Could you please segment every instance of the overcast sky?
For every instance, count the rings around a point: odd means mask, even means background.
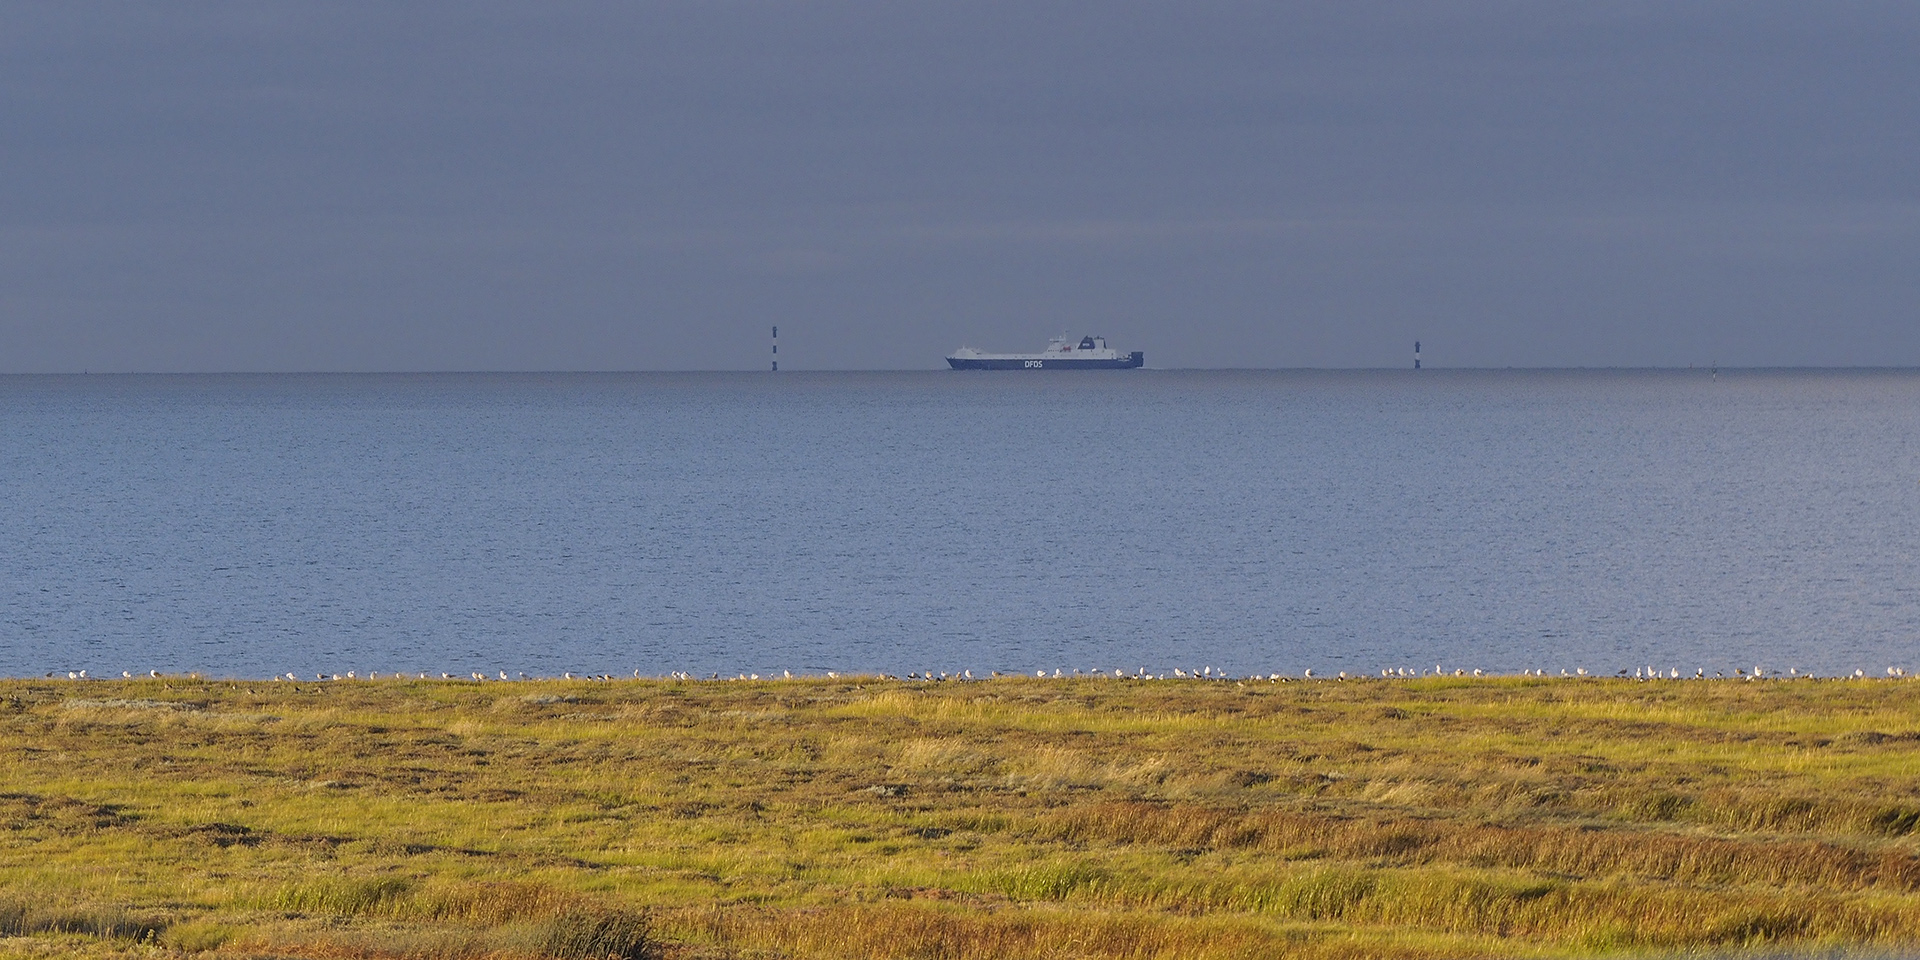
[[[1160,367],[1406,366],[1417,338],[1432,366],[1920,365],[1920,4],[1901,2],[1051,2],[366,2],[106,3],[0,2],[0,371],[762,369],[775,322],[788,368],[932,368],[957,345],[1024,351],[1063,331],[1103,334]]]

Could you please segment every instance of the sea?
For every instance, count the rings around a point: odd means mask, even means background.
[[[0,376],[0,676],[182,672],[246,678],[403,673],[722,675],[1219,671],[1232,676],[1395,670],[1714,673],[1920,670],[1920,371],[1702,370],[946,372],[104,376]]]

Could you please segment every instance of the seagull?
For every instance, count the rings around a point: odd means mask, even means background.
[[[123,679],[131,679],[131,672],[122,670],[122,674]],[[1889,673],[1891,676],[1892,668],[1889,668]]]
[[[149,674],[150,678],[159,678],[160,675],[157,670],[150,670]]]

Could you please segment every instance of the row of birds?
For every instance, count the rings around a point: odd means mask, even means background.
[[[1175,668],[1169,673],[1151,673],[1143,666],[1131,675],[1122,669],[1112,670],[1112,678],[1143,680],[1187,679],[1250,682],[1281,682],[1296,679],[1283,673],[1231,676],[1208,665],[1196,670]],[[1457,677],[1498,675],[1476,668],[1446,670],[1438,663],[1430,672],[1422,668],[1385,668],[1378,673],[1381,678]],[[1015,676],[994,669],[984,678],[967,669],[955,673],[930,671],[906,673],[904,680],[928,682],[959,681]],[[668,679],[687,681],[704,680],[758,681],[764,679],[795,679],[792,671],[782,671],[780,677],[743,672],[729,678],[713,672],[703,677],[677,670],[666,675]],[[1616,677],[1648,680],[1684,678],[1679,668],[1660,669],[1650,666],[1618,670]],[[557,678],[532,676],[520,671],[516,678],[521,681],[550,679],[608,681],[617,679],[612,674],[575,674],[567,671]],[[510,681],[509,674],[502,669],[495,678],[479,671],[464,677],[440,671],[441,680]],[[1050,678],[1103,678],[1109,676],[1103,669],[1072,670],[1070,674],[1056,667]],[[1751,671],[1734,667],[1735,677],[1750,680],[1784,675],[1756,665]],[[1329,677],[1307,668],[1299,679],[1359,679],[1369,676],[1341,671]],[[314,682],[363,679],[355,670],[342,674],[314,673]],[[394,671],[386,675],[389,680],[431,679],[430,673]],[[1579,678],[1592,676],[1586,668],[1560,669],[1559,678]],[[1784,676],[1793,679],[1814,679],[1815,674],[1790,668]],[[68,680],[93,680],[85,669],[65,673]],[[294,672],[273,676],[272,681],[299,682],[302,678]],[[1889,665],[1885,676],[1899,678],[1908,676],[1906,669]],[[1549,678],[1547,670],[1523,669],[1519,676]],[[1708,679],[1706,668],[1698,668],[1688,679]],[[898,676],[884,673],[865,675],[884,680],[901,680]],[[842,673],[829,670],[824,674],[827,679],[841,679]],[[1866,670],[1855,669],[1850,678],[1866,678]],[[369,670],[364,679],[381,680],[381,674]],[[1036,670],[1037,678],[1049,678],[1047,669]],[[162,678],[160,670],[149,670],[147,677]],[[122,670],[121,679],[133,679],[135,674]],[[632,679],[643,679],[640,670],[633,670]],[[1713,671],[1712,678],[1726,678],[1722,671]],[[45,675],[57,679],[58,671]]]

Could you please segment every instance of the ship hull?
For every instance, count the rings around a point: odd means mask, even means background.
[[[1137,351],[1127,356],[1108,359],[1085,359],[1066,357],[1029,358],[1023,357],[947,357],[947,361],[954,370],[1108,370],[1141,368],[1144,363],[1144,353]]]

